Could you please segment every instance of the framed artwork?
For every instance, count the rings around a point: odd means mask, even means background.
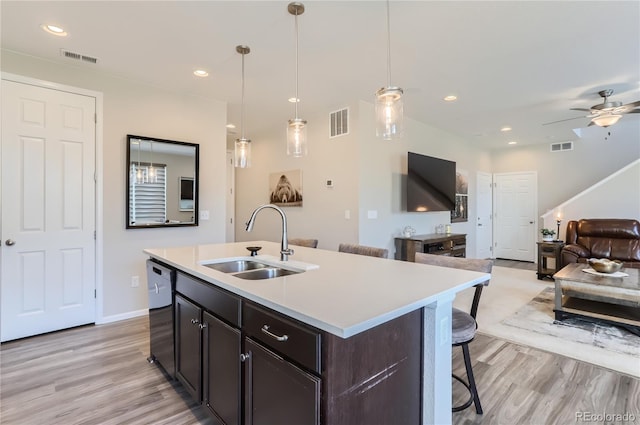
[[[269,181],[270,203],[282,207],[301,207],[303,202],[302,181],[302,173],[300,169],[281,172],[275,172],[270,174]]]
[[[464,222],[468,221],[468,171],[464,170],[456,170],[456,184],[455,207],[453,211],[451,211],[451,222]]]

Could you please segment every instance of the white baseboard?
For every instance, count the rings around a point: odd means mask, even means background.
[[[141,310],[133,311],[125,313],[107,316],[103,316],[102,318],[96,320],[96,324],[103,324],[115,322],[132,318],[148,315],[148,309],[143,309]]]

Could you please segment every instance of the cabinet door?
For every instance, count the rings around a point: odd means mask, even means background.
[[[320,379],[302,370],[250,339],[245,337],[245,350],[249,355],[249,359],[245,363],[245,424],[250,425],[310,425],[319,424],[320,418]]]
[[[219,419],[226,425],[240,425],[241,381],[240,356],[241,352],[241,339],[240,330],[229,326],[208,313],[203,312],[203,321],[205,326],[204,337],[203,372],[203,400],[206,407]]]
[[[202,348],[200,323],[201,319],[201,309],[196,305],[176,294],[175,299],[175,320],[176,342],[176,376],[195,400],[199,402],[202,398],[201,387],[201,375],[202,377],[201,356]]]

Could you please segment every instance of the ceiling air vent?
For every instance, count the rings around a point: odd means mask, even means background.
[[[573,150],[573,144],[572,140],[567,142],[553,143],[550,146],[550,151],[552,152],[567,151]]]
[[[349,133],[349,126],[348,119],[349,117],[348,108],[344,108],[344,109],[336,111],[330,113],[330,138],[332,138],[347,134]]]
[[[98,59],[93,57],[84,55],[74,52],[69,51],[64,49],[61,49],[61,55],[67,58],[68,58],[85,62],[95,64],[97,63]]]

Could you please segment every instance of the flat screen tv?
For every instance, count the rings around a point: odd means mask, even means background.
[[[427,212],[436,211],[452,211],[455,207],[456,173],[456,162],[410,152],[408,152],[408,167],[406,191],[407,211]]]

